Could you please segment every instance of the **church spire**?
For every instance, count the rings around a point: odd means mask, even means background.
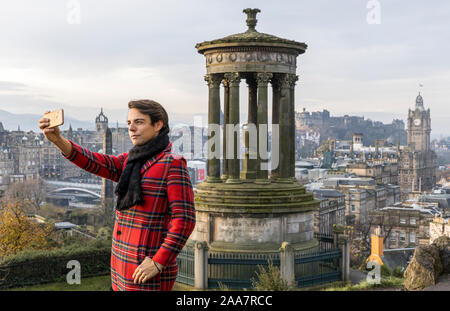
[[[420,93],[420,91],[418,95],[416,98],[416,103],[415,108],[420,110],[424,110],[423,101],[423,99]]]
[[[74,139],[73,138],[73,130],[71,126],[71,125],[70,123],[69,128],[67,132],[67,138],[70,140]]]

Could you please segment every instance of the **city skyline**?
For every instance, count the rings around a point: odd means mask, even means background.
[[[204,81],[204,59],[194,48],[196,43],[246,31],[245,16],[241,10],[246,7],[260,7],[256,30],[309,44],[306,53],[299,58],[298,70],[299,80],[296,90],[296,110],[300,112],[304,106],[309,111],[328,109],[333,115],[357,115],[386,123],[395,118],[406,120],[406,110],[414,107],[414,101],[420,89],[423,95],[425,109],[431,108],[432,136],[447,135],[446,122],[449,116],[446,102],[450,95],[446,84],[450,77],[450,69],[443,67],[450,45],[439,38],[449,37],[448,14],[450,5],[444,1],[435,1],[431,7],[418,1],[409,1],[407,6],[401,1],[377,1],[380,5],[380,24],[369,24],[368,15],[373,9],[367,8],[369,1],[329,2],[286,1],[284,7],[265,1],[248,1],[241,3],[199,2],[193,9],[190,4],[179,1],[151,4],[144,1],[132,1],[120,3],[73,1],[58,2],[47,0],[34,7],[27,1],[0,4],[4,17],[0,24],[5,39],[0,48],[0,109],[15,113],[41,113],[48,109],[66,108],[66,115],[81,120],[90,120],[102,107],[110,113],[110,121],[123,123],[126,115],[126,103],[133,98],[152,98],[162,103],[174,120],[182,116],[192,121],[194,115],[207,115],[207,87]],[[246,91],[242,90],[241,114],[246,111]],[[74,17],[78,4],[79,21]]]

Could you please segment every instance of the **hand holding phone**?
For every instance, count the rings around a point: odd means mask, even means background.
[[[46,111],[43,116],[39,121],[39,127],[43,132],[43,133],[48,140],[56,145],[60,149],[64,156],[69,156],[72,150],[72,143],[63,137],[62,137],[58,126],[62,125],[64,122],[64,116],[63,109],[59,109],[52,112],[50,111]]]
[[[63,109],[59,109],[54,111],[44,113],[43,118],[45,118],[49,119],[49,126],[45,127],[48,128],[53,128],[64,124],[64,111]]]
[[[43,132],[43,133],[48,140],[56,144],[61,138],[60,131],[58,126],[64,123],[63,112],[61,108],[60,110],[56,110],[52,112],[50,111],[46,111],[43,116],[39,121],[39,127]]]

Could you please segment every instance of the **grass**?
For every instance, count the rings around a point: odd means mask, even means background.
[[[61,282],[44,284],[24,287],[8,289],[7,291],[110,291],[111,282],[110,275],[106,276],[100,276],[83,279],[81,280],[81,284],[76,284],[70,285],[65,282]],[[365,281],[353,285],[348,282],[339,281],[306,288],[297,288],[293,290],[308,291],[358,291],[371,290],[394,289],[403,289],[404,279],[392,276],[388,276],[386,277],[382,277],[381,284],[370,284]],[[191,286],[176,282],[173,288],[173,291],[196,291],[196,289]],[[221,290],[228,290],[226,289],[218,289]]]
[[[65,282],[60,282],[44,284],[22,287],[9,289],[6,291],[109,291],[111,286],[111,281],[110,274],[106,276],[100,276],[81,279],[81,284],[74,284],[70,285]],[[194,290],[192,287],[176,282],[173,288],[173,291],[185,291]]]
[[[381,277],[381,284],[370,284],[366,281],[363,281],[358,284],[351,285],[350,282],[346,283],[342,282],[338,282],[329,284],[321,289],[319,290],[328,291],[354,291],[371,290],[394,289],[403,289],[404,285],[404,279],[392,276]]]
[[[44,284],[23,287],[17,288],[8,289],[8,291],[109,291],[111,285],[111,281],[110,274],[106,276],[100,276],[81,279],[81,284],[73,284],[71,285],[66,282],[60,282]]]
[[[382,290],[401,290],[404,286],[404,279],[396,276],[389,270],[385,269],[382,274],[381,279],[381,284],[370,284],[365,280],[357,284],[352,284],[349,282],[340,281],[302,288],[289,288],[289,290],[304,291],[349,291]],[[110,291],[111,282],[110,275],[81,279],[81,285],[74,284],[70,285],[65,282],[61,282],[37,285],[18,288],[9,289],[9,291]],[[267,286],[262,286],[265,288],[258,288],[265,290],[288,290],[288,288],[279,288],[277,285],[274,289],[272,282],[262,282],[261,279],[261,275],[267,274],[267,278],[279,278],[279,274],[270,274],[269,271],[265,271],[259,275],[258,280]],[[200,291],[191,286],[176,282],[173,287],[173,291]],[[226,286],[222,286],[217,290],[222,291],[230,290]],[[267,281],[264,277],[263,280]]]

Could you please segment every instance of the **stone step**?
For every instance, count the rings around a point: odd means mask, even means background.
[[[220,203],[227,204],[225,203],[234,204],[234,203],[241,204],[258,204],[262,205],[271,204],[279,204],[300,202],[313,201],[313,194],[309,193],[292,193],[281,195],[274,195],[270,196],[266,195],[262,196],[258,195],[234,195],[222,194],[222,195],[207,193],[197,193],[195,197],[196,202],[209,203]]]

